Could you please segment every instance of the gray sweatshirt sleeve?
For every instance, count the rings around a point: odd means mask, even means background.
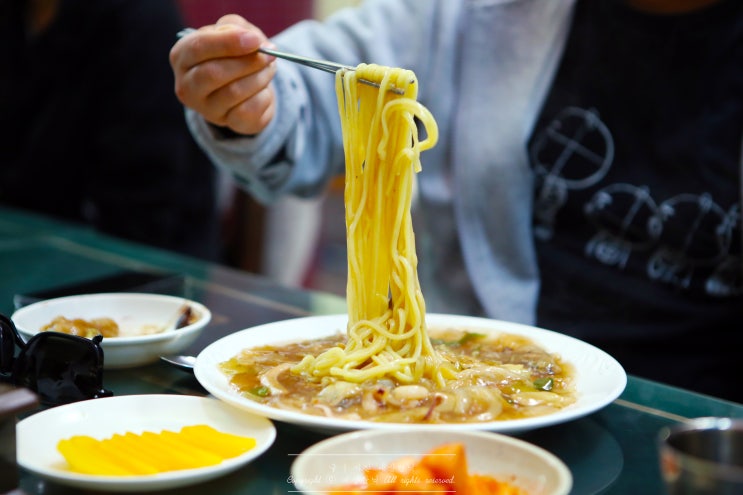
[[[269,203],[282,194],[290,193],[302,196],[312,196],[322,191],[329,180],[343,170],[342,138],[333,75],[278,59],[278,71],[273,83],[277,97],[277,110],[274,118],[266,129],[254,137],[226,137],[215,127],[208,124],[195,112],[187,110],[187,120],[195,138],[214,163],[232,173],[241,185],[259,201]],[[368,0],[359,7],[341,10],[325,22],[303,21],[276,36],[272,41],[282,50],[354,66],[362,62],[413,69],[420,80],[435,52],[436,17],[442,15],[438,5],[447,0]]]

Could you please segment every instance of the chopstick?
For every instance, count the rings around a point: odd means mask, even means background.
[[[260,47],[258,51],[265,54],[270,55],[323,71],[331,73],[335,73],[339,70],[348,70],[352,71],[357,69],[353,67],[324,60],[319,60],[266,48]]]
[[[329,61],[324,60],[320,60],[280,51],[261,47],[258,50],[259,52],[296,63],[326,72],[335,74],[337,71],[342,70],[355,71],[355,67],[344,65]],[[177,37],[181,38],[197,30],[193,28],[185,28],[177,33]],[[365,79],[356,79],[360,83],[379,88],[381,87],[378,83]],[[391,86],[388,90],[400,95],[405,94],[402,89]]]

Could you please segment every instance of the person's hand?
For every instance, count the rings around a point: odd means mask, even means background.
[[[218,126],[227,127],[239,134],[256,134],[267,126],[275,113],[275,94],[271,84],[276,68],[275,58],[258,52],[258,48],[269,43],[262,31],[238,15],[228,15],[221,18],[215,25],[205,26],[177,41],[170,51],[170,62],[175,78],[175,93],[183,104],[199,113],[209,122]]]

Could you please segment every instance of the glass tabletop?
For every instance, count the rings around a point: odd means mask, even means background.
[[[212,322],[188,351],[195,354],[213,341],[231,333],[260,324],[295,317],[346,312],[343,299],[333,295],[279,286],[272,281],[240,271],[113,239],[85,229],[0,208],[0,312],[10,314],[14,310],[18,295],[26,296],[123,272],[162,274],[170,283],[159,290],[174,291],[208,305],[213,314]],[[710,416],[743,417],[743,406],[630,376],[624,393],[607,407],[582,419],[515,435],[553,452],[569,466],[574,478],[573,494],[663,494],[655,439],[661,427],[693,417]],[[296,493],[289,477],[290,464],[303,449],[324,438],[324,434],[276,421],[277,439],[273,446],[259,458],[234,473],[197,485],[175,489],[172,493],[267,494]],[[172,394],[207,395],[192,374],[159,362],[148,366],[125,370],[105,370],[104,384],[117,395],[161,393]],[[26,493],[79,493],[79,490],[47,482],[20,470],[20,487]]]

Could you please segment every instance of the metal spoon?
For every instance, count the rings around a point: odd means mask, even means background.
[[[196,362],[196,357],[187,355],[170,355],[166,356],[160,356],[161,360],[182,370],[192,372]]]

